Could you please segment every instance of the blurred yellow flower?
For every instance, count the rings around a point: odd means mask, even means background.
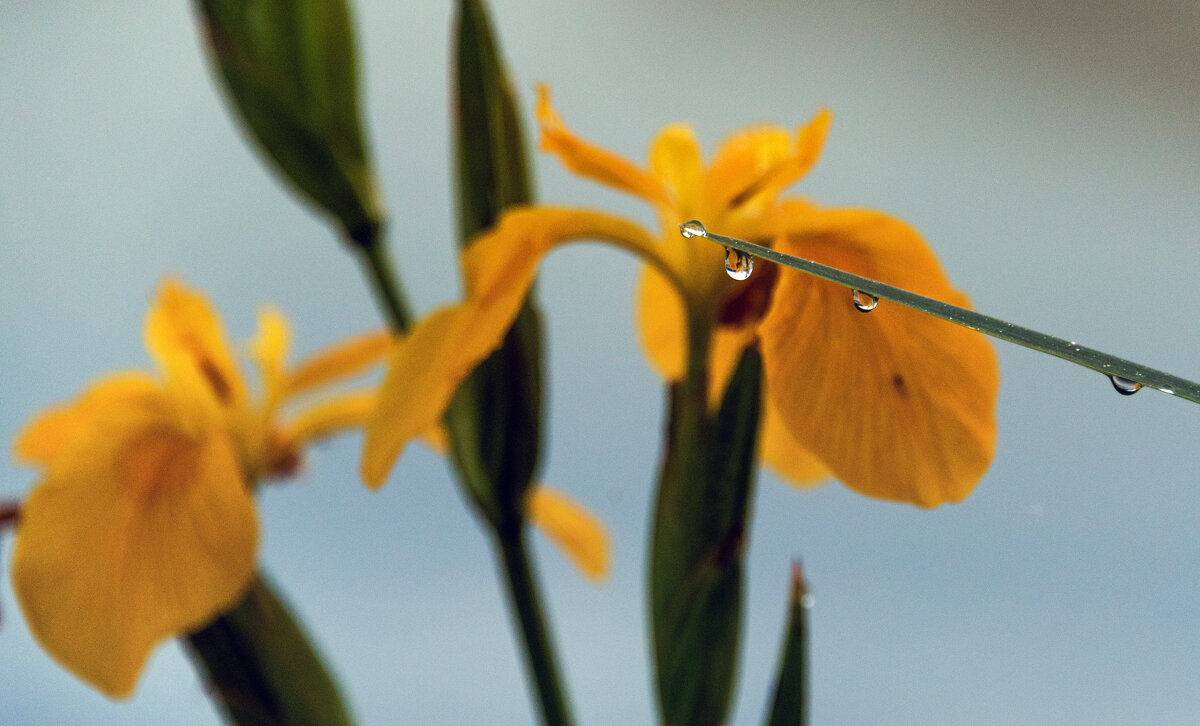
[[[964,499],[987,469],[994,451],[998,368],[992,347],[981,335],[899,306],[882,305],[868,315],[858,313],[846,289],[785,268],[760,263],[757,274],[740,283],[726,275],[722,248],[702,238],[682,239],[677,225],[695,217],[717,232],[749,240],[959,305],[968,305],[966,296],[954,289],[918,232],[901,220],[873,210],[824,208],[802,198],[780,198],[781,193],[816,165],[832,117],[823,110],[793,135],[777,127],[756,127],[732,136],[706,165],[693,132],[685,125],[666,126],[652,143],[646,168],[577,137],[559,118],[543,86],[537,107],[542,146],[573,172],[649,201],[658,213],[657,233],[621,217],[593,210],[538,206],[511,211],[471,245],[462,258],[467,294],[465,302],[440,309],[418,324],[393,356],[365,442],[362,472],[366,482],[378,485],[406,444],[438,421],[460,380],[500,342],[530,285],[539,261],[556,246],[574,240],[603,240],[633,252],[646,261],[639,292],[641,342],[656,369],[670,381],[683,376],[688,344],[707,352],[711,397],[716,402],[745,346],[761,345],[765,377],[761,456],[773,469],[796,483],[813,482],[831,474],[865,495],[927,506]]]
[[[258,529],[251,487],[262,478],[295,474],[305,442],[362,423],[376,401],[372,390],[333,395],[284,421],[279,408],[296,396],[328,382],[359,373],[384,356],[392,340],[383,332],[354,338],[289,369],[285,363],[289,337],[286,321],[276,310],[263,310],[251,353],[263,385],[260,394],[252,397],[215,313],[201,295],[178,282],[166,280],[146,318],[145,341],[162,377],[140,372],[117,373],[97,381],[71,402],[42,411],[19,433],[12,447],[17,460],[41,468],[40,478],[22,504],[12,562],[13,589],[30,628],[42,646],[66,668],[112,697],[128,697],[153,647],[164,638],[202,626],[235,602],[254,574]]]

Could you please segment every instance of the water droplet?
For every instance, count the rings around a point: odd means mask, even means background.
[[[751,275],[754,265],[754,258],[750,255],[730,247],[725,247],[725,268],[730,277],[736,280],[745,280]]]
[[[682,236],[686,238],[701,237],[705,237],[707,233],[705,226],[698,220],[694,219],[679,225]]]
[[[855,308],[861,312],[865,313],[874,310],[877,306],[879,301],[877,297],[858,290],[853,290],[852,298]]]
[[[801,596],[800,602],[800,606],[805,609],[811,609],[815,604],[815,598],[811,593],[806,593]]]
[[[1137,392],[1142,388],[1142,384],[1134,380],[1111,374],[1110,379],[1115,390],[1122,395],[1132,395]]]

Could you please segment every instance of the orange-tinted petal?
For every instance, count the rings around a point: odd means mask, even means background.
[[[765,465],[781,478],[795,486],[803,488],[811,488],[822,484],[831,474],[819,458],[809,451],[793,437],[774,410],[769,393],[765,398],[763,415],[760,434],[760,457]]]
[[[256,515],[229,441],[219,435],[197,438],[175,425],[167,400],[155,408],[120,408],[94,420],[85,435],[75,436],[23,503],[12,563],[13,588],[31,630],[42,646],[66,668],[112,697],[128,697],[153,647],[164,638],[199,626],[232,604],[253,576],[257,535]]]
[[[387,354],[395,340],[394,336],[385,330],[379,330],[358,335],[339,342],[306,358],[289,373],[287,384],[287,394],[293,395],[330,382],[359,374],[382,360]]]
[[[806,125],[799,128],[794,141],[784,129],[776,127],[759,127],[738,133],[725,142],[714,157],[707,179],[706,203],[714,210],[731,210],[755,201],[769,202],[782,190],[806,174],[818,160],[833,116],[823,108]]]
[[[667,203],[668,199],[662,183],[651,174],[625,158],[579,137],[568,128],[552,106],[548,87],[540,83],[536,88],[537,94],[536,118],[541,130],[540,149],[556,155],[564,166],[574,173],[610,187],[632,194],[655,204]]]
[[[589,579],[595,581],[603,580],[608,576],[611,565],[611,557],[608,535],[602,523],[581,505],[561,492],[542,485],[530,490],[526,500],[528,519],[552,540],[576,567]]]
[[[145,345],[164,374],[166,386],[199,411],[215,415],[214,407],[236,407],[244,405],[246,395],[244,383],[218,317],[204,297],[176,280],[168,279],[162,283],[158,296],[147,316],[145,328]]]
[[[497,346],[512,323],[533,280],[538,263],[553,247],[577,239],[604,239],[647,256],[654,255],[654,240],[635,223],[598,212],[548,207],[531,207],[505,213],[498,225],[476,239],[462,257],[468,297],[463,304],[440,308],[418,323],[393,351],[380,392],[379,407],[368,423],[360,472],[366,484],[380,487],[395,460],[411,440],[435,428],[462,380]]]
[[[113,408],[129,405],[160,395],[160,385],[147,374],[139,372],[117,373],[100,380],[71,402],[46,409],[31,420],[13,440],[13,457],[22,464],[49,466],[77,433],[87,430],[97,416]]]
[[[791,270],[783,270],[761,331],[768,396],[791,435],[824,462],[838,479],[862,494],[926,506],[963,500],[986,471],[993,455],[995,436],[994,409],[998,386],[997,357],[982,335],[897,305],[884,303],[866,316],[854,308],[849,290]],[[869,210],[821,210],[798,202],[783,204],[776,219],[785,235],[777,241],[777,248],[959,305],[969,304],[966,297],[952,287],[929,248],[914,229],[898,219]]]

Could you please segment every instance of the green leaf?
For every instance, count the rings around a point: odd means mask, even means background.
[[[541,319],[530,294],[499,349],[486,359],[461,386],[448,411],[447,425],[459,471],[473,498],[495,527],[513,528],[523,515],[523,499],[537,468],[541,437],[542,381]],[[523,131],[518,110],[485,9],[479,0],[464,0],[460,4],[455,33],[455,135],[458,164],[458,192],[461,246],[466,247],[475,235],[493,225],[507,207],[531,202]]]
[[[374,244],[382,219],[374,176],[367,158],[359,114],[355,41],[346,0],[198,0],[210,55],[242,122],[275,167],[296,189],[336,219],[349,238],[361,244]]]
[[[331,676],[301,627],[260,573],[241,602],[206,626],[186,636],[185,645],[207,675],[212,693],[217,698],[228,721],[239,726],[349,726],[353,723]]]
[[[704,382],[688,379],[672,386],[666,453],[658,487],[651,555],[651,612],[656,661],[656,677],[662,722],[668,726],[708,726],[722,723],[729,708],[738,657],[744,553],[749,502],[754,483],[756,443],[760,416],[762,369],[760,353],[753,346],[744,352],[716,414],[708,412]]]
[[[768,726],[804,726],[808,723],[809,707],[809,637],[808,610],[810,606],[810,597],[801,567],[798,562],[793,568],[790,601],[789,620],[784,639],[771,712]]]

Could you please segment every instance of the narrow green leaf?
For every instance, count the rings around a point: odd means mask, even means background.
[[[541,319],[530,294],[500,348],[487,358],[459,388],[446,419],[460,474],[478,505],[496,526],[510,527],[522,517],[523,499],[537,468],[541,437],[542,381]],[[484,6],[479,0],[463,0],[459,6],[455,37],[455,137],[458,166],[460,245],[466,247],[475,235],[493,225],[506,208],[531,201],[524,137],[516,101],[503,66],[501,54]]]
[[[241,121],[280,173],[301,193],[339,221],[348,237],[361,244],[374,244],[382,221],[375,180],[368,161],[360,122],[354,35],[346,0],[197,0],[206,33],[208,50]]]
[[[207,675],[212,692],[228,721],[239,726],[349,726],[353,723],[333,679],[297,621],[267,581],[259,574],[240,603],[208,625],[186,636],[183,642]]]
[[[665,458],[659,481],[651,549],[650,590],[658,693],[662,722],[668,726],[709,726],[722,723],[729,709],[738,659],[744,555],[748,509],[755,476],[754,459],[760,415],[762,367],[758,349],[749,347],[743,355],[715,415],[708,410],[703,381],[686,380],[672,386]]]
[[[808,610],[811,604],[811,599],[800,563],[793,565],[791,585],[789,619],[784,639],[768,726],[805,726],[809,719],[809,635]]]

